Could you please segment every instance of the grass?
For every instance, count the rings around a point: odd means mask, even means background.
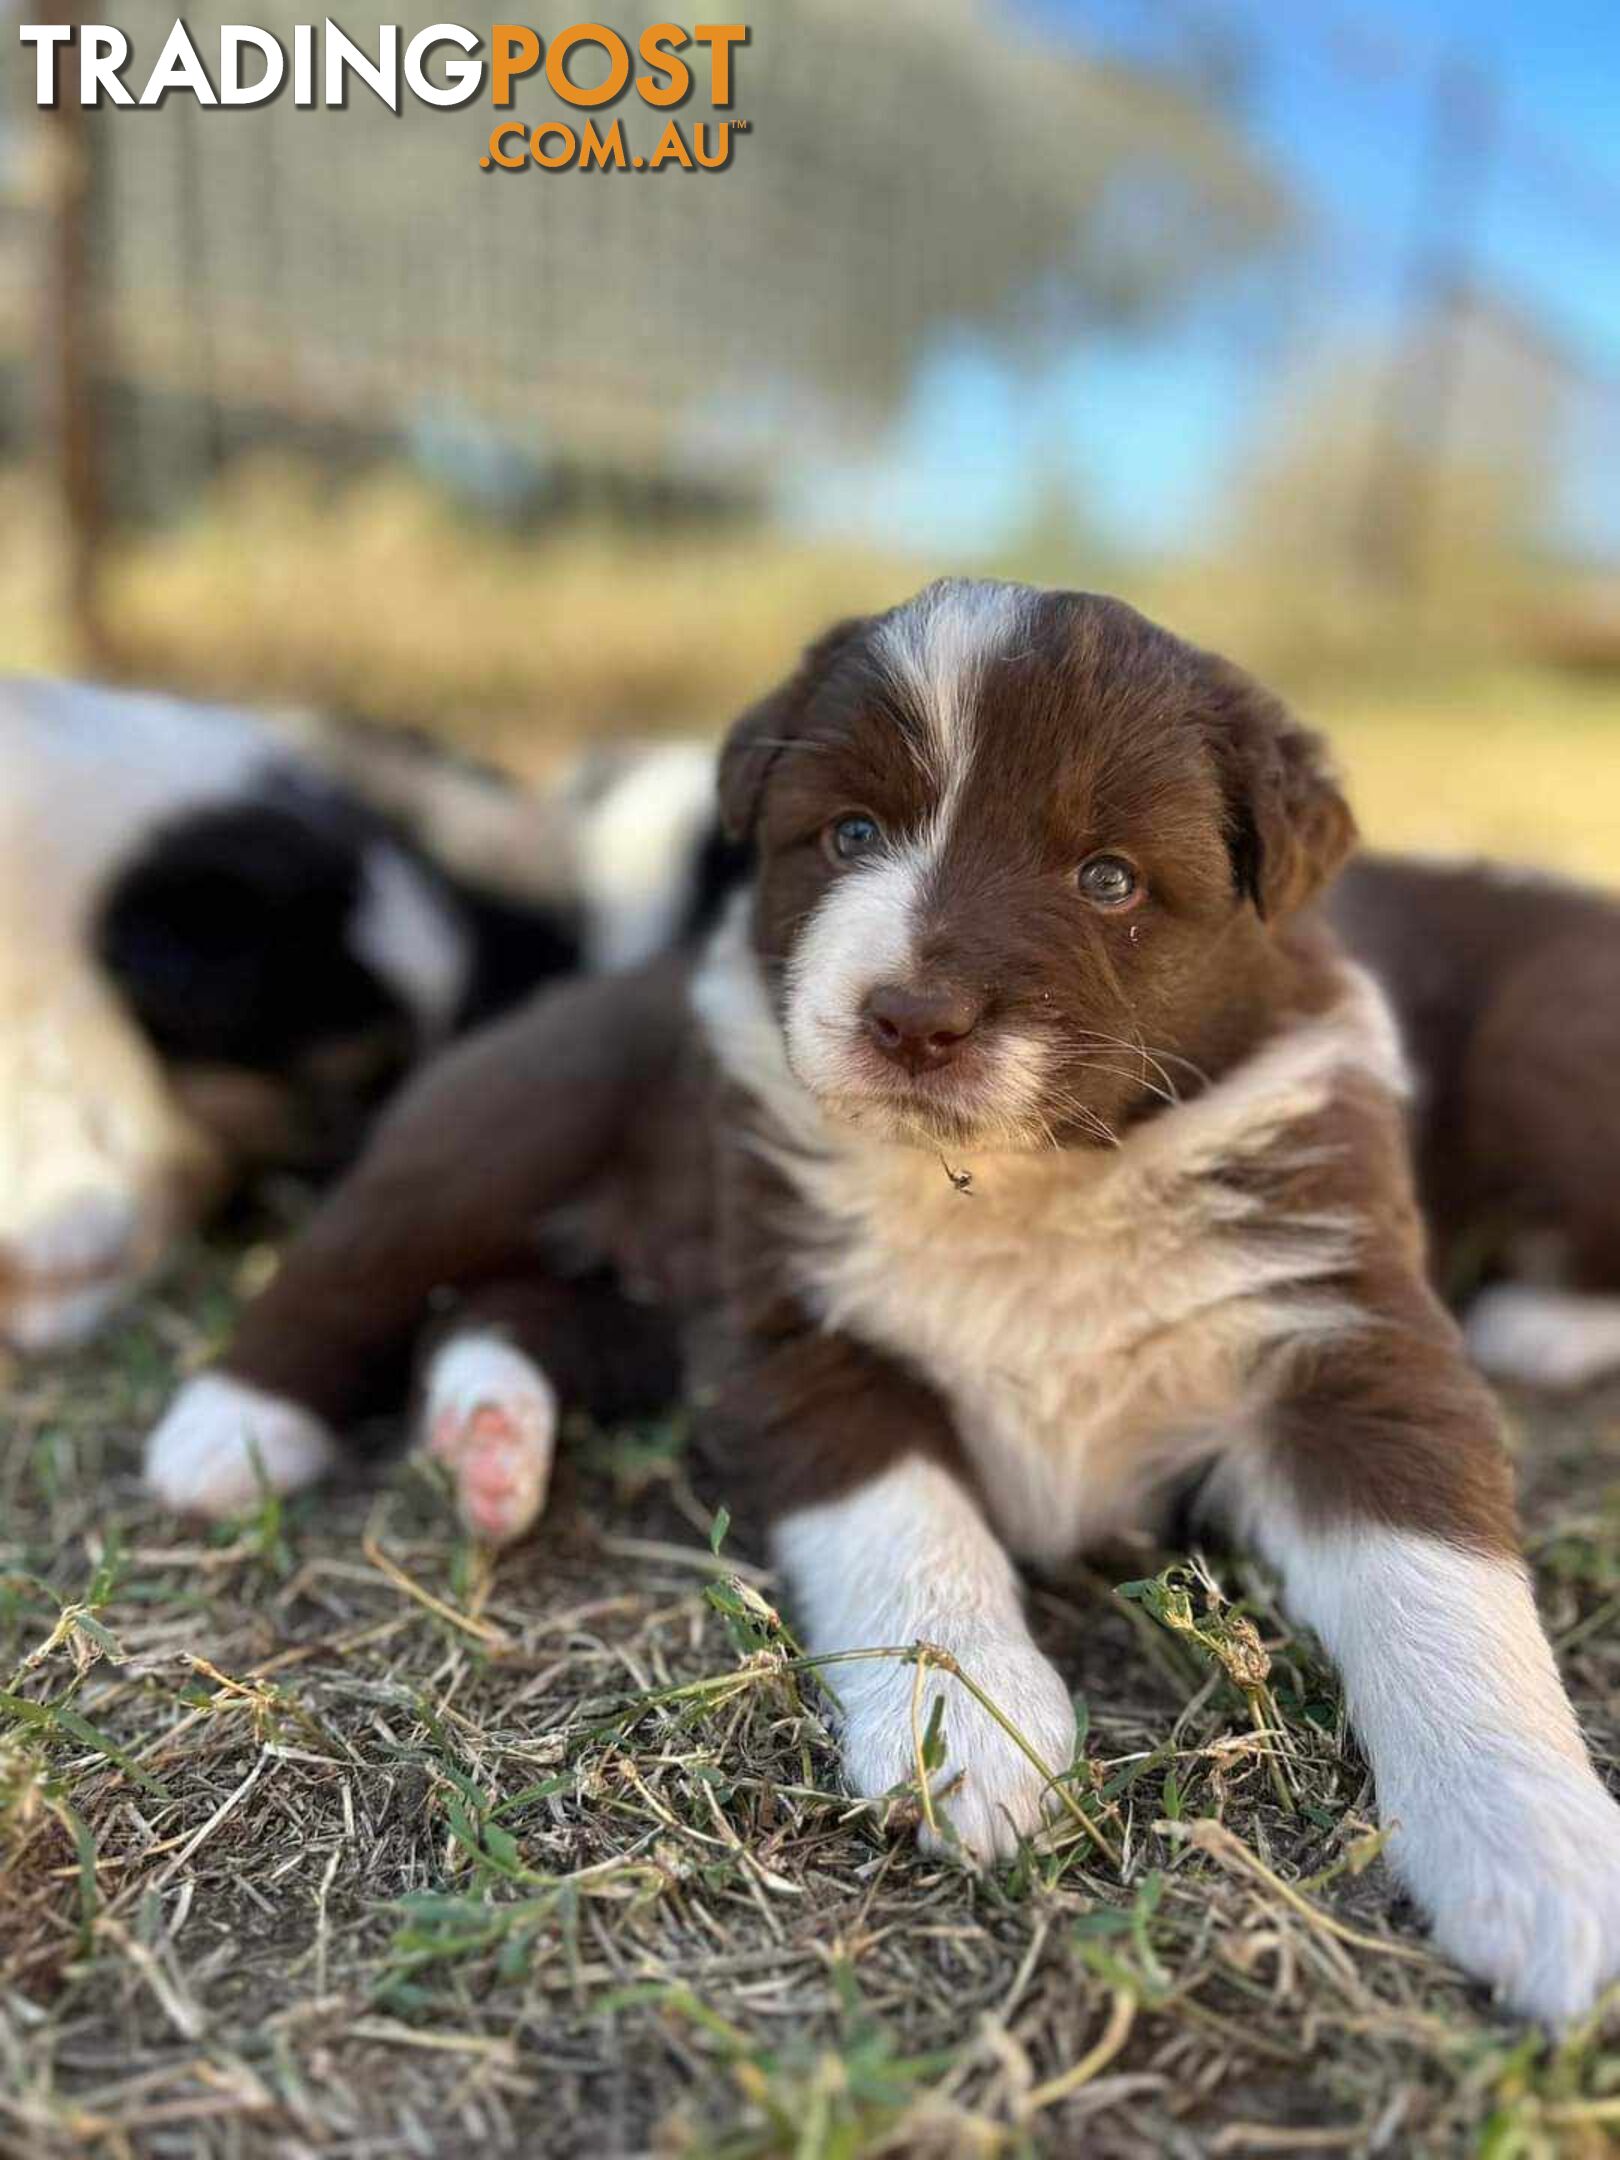
[[[859,1806],[841,1792],[822,1691],[774,1609],[773,1587],[688,1464],[676,1425],[575,1436],[538,1536],[496,1562],[457,1536],[430,1473],[406,1464],[339,1493],[265,1506],[211,1536],[177,1527],[140,1494],[137,1441],[175,1376],[216,1342],[263,1251],[239,1244],[198,1251],[93,1353],[12,1375],[0,1453],[0,2149],[21,2155],[465,2154],[782,2156],[1480,2153],[1494,2160],[1608,2153],[1620,2124],[1620,2011],[1555,2045],[1514,2025],[1430,1955],[1379,1864],[1369,1790],[1328,1671],[1241,1563],[1129,1551],[1034,1592],[1038,1631],[1076,1687],[1084,1735],[1061,1828],[1008,1874],[977,1880],[914,1851],[915,1796]],[[1613,1775],[1620,1718],[1620,1393],[1514,1411],[1543,1604],[1598,1750]]]

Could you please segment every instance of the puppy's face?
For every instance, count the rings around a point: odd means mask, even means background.
[[[1303,902],[1350,848],[1354,827],[1311,738],[1247,678],[1108,599],[983,583],[939,584],[885,617],[841,626],[810,652],[796,677],[738,724],[722,764],[722,803],[732,829],[753,834],[759,862],[754,927],[795,1073],[828,1110],[883,1135],[931,1146],[1109,1145],[1136,1116],[1184,1092],[1253,1039],[1276,977],[1275,923]]]

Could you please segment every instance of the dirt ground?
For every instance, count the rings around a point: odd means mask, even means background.
[[[801,1671],[741,1528],[721,1537],[677,1426],[576,1435],[537,1536],[493,1565],[455,1534],[431,1472],[409,1464],[199,1536],[158,1514],[137,1484],[139,1438],[179,1372],[207,1354],[268,1252],[246,1237],[198,1251],[93,1353],[10,1374],[0,1444],[0,2140],[6,2154],[741,2156],[1387,2154],[1598,2155],[1620,2134],[1620,2007],[1557,2047],[1516,2026],[1428,1953],[1377,1857],[1366,1771],[1345,1736],[1335,1682],[1240,1561],[1127,1551],[1034,1593],[1040,1631],[1080,1697],[1084,1740],[1071,1820],[1011,1874],[982,1881],[915,1855],[905,1801],[858,1806],[842,1794],[815,1676]],[[1510,1405],[1543,1606],[1610,1777],[1620,1755],[1620,1389],[1566,1405]]]

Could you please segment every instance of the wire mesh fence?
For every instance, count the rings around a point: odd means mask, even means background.
[[[450,464],[495,506],[587,475],[702,500],[760,501],[780,460],[865,440],[892,415],[929,335],[957,321],[993,322],[1020,333],[1152,303],[1276,224],[1276,193],[1229,129],[1151,82],[1123,83],[1066,50],[1030,44],[988,0],[902,0],[876,11],[847,0],[770,0],[736,58],[732,114],[748,123],[724,171],[479,171],[491,108],[437,110],[404,97],[397,112],[356,82],[341,117],[279,96],[262,106],[212,110],[181,94],[148,111],[95,109],[77,131],[90,165],[94,327],[118,500],[129,509],[170,502],[235,450],[279,433],[358,457],[405,443],[428,465]],[[120,16],[140,68],[157,55],[172,16],[166,0],[131,0]],[[654,0],[625,0],[613,23],[632,44],[661,14]],[[580,116],[520,87],[514,117]],[[615,109],[632,144],[657,141],[633,99]],[[284,0],[258,19],[289,44],[296,7]],[[421,6],[403,10],[402,40],[434,20]],[[196,10],[187,23],[205,55],[212,25]],[[686,134],[708,116],[695,101]]]
[[[247,452],[302,450],[327,474],[400,460],[491,522],[530,525],[573,508],[746,521],[767,517],[820,462],[858,459],[894,429],[925,356],[966,327],[1035,377],[1054,355],[1124,332],[1175,331],[1212,295],[1248,341],[1249,405],[1275,415],[1265,455],[1282,454],[1290,411],[1335,499],[1305,506],[1323,545],[1390,580],[1419,577],[1444,462],[1515,471],[1520,509],[1554,470],[1595,471],[1620,443],[1620,380],[1521,300],[1507,302],[1469,254],[1469,158],[1590,222],[1606,214],[1600,182],[1495,125],[1483,139],[1476,75],[1439,72],[1428,105],[1435,162],[1418,232],[1363,231],[1352,201],[1310,201],[1245,109],[1242,67],[1230,64],[1247,16],[1214,0],[1152,12],[1196,31],[1201,63],[1108,43],[1080,17],[1020,0],[760,0],[735,60],[730,119],[743,121],[722,170],[481,170],[492,124],[565,114],[539,77],[519,86],[512,110],[383,102],[356,73],[340,113],[278,97],[225,110],[173,93],[154,109],[34,110],[17,67],[0,133],[0,431],[13,458],[53,442],[85,616],[106,531],[172,518]],[[1345,325],[1332,309],[1350,263],[1399,295],[1360,360],[1367,394],[1350,449],[1346,402],[1300,403],[1299,384]],[[1374,129],[1396,125],[1381,104],[1386,79],[1427,65],[1400,43],[1349,39],[1337,10],[1311,2],[1319,61]],[[128,0],[118,13],[137,89],[175,21],[166,0]],[[631,91],[594,116],[646,152],[665,123]],[[610,19],[631,47],[662,15],[656,0],[623,0]],[[295,0],[263,0],[255,21],[291,49]],[[184,20],[208,66],[223,10],[191,10]],[[687,135],[717,119],[700,95],[674,116]],[[436,19],[425,5],[399,12],[399,46]],[[606,61],[587,47],[572,73],[588,86]],[[380,31],[349,25],[363,53],[378,54]]]

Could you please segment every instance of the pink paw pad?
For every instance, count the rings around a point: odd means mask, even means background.
[[[429,1384],[425,1426],[427,1451],[449,1469],[456,1486],[459,1510],[470,1531],[493,1543],[507,1543],[524,1534],[540,1513],[546,1496],[554,1450],[556,1401],[546,1376],[507,1344],[485,1338],[463,1338],[449,1344],[435,1360]]]

